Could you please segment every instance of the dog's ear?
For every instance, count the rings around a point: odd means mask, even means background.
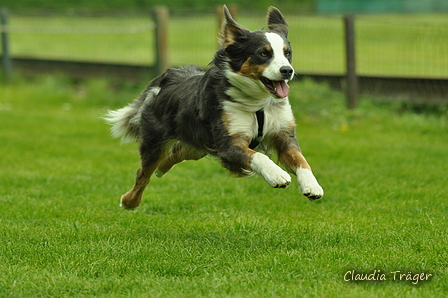
[[[248,30],[243,27],[236,22],[232,17],[229,10],[225,4],[223,7],[224,15],[224,19],[222,27],[221,34],[219,41],[221,48],[225,48],[230,45],[236,42],[238,38],[239,37],[243,36]]]
[[[267,23],[269,30],[275,31],[284,34],[286,38],[288,34],[289,27],[284,17],[280,11],[275,7],[271,6],[268,11],[267,22]]]

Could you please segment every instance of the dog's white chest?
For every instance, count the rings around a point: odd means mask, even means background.
[[[243,109],[239,103],[232,102],[224,103],[225,119],[224,121],[230,135],[245,135],[250,139],[254,139],[258,137],[259,127],[259,123],[257,120],[256,112]],[[289,101],[285,100],[280,103],[269,104],[264,107],[264,114],[263,129],[262,127],[263,134],[262,138],[279,132],[290,126],[291,123],[294,119]]]

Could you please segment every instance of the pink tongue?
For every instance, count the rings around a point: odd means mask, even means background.
[[[290,87],[289,86],[285,81],[273,81],[274,87],[276,88],[276,92],[279,97],[284,98],[288,96]]]

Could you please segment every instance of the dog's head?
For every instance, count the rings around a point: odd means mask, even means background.
[[[276,7],[270,7],[268,12],[267,21],[268,30],[264,31],[250,31],[244,28],[234,20],[226,6],[224,6],[224,13],[225,17],[220,42],[221,47],[220,52],[224,59],[226,66],[232,73],[242,77],[239,82],[250,80],[263,87],[264,91],[278,98],[284,98],[288,96],[289,88],[287,82],[293,78],[294,72],[292,65],[292,52],[290,43],[287,39],[288,31],[288,26],[281,12]]]

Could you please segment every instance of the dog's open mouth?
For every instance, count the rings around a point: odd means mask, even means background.
[[[282,98],[284,98],[288,96],[290,87],[289,86],[284,80],[282,81],[274,81],[269,79],[265,77],[261,77],[260,80],[265,86],[269,92],[277,97]]]

